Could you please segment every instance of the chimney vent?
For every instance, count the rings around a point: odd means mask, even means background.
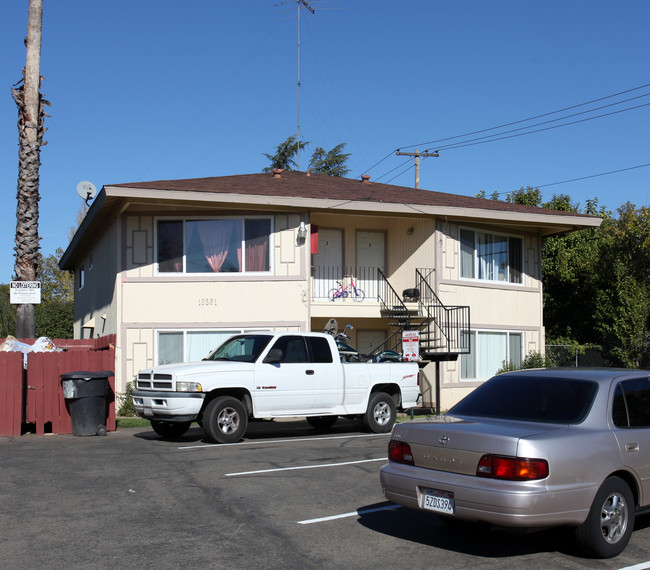
[[[361,175],[362,183],[369,183],[370,177],[370,175],[364,174],[365,175]]]
[[[272,177],[275,178],[281,178],[281,175],[283,171],[283,169],[273,169],[273,173]]]

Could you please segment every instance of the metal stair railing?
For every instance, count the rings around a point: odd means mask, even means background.
[[[395,325],[404,330],[410,330],[411,324],[411,313],[409,309],[405,304],[401,296],[393,288],[384,274],[381,269],[377,269],[379,277],[383,280],[384,287],[380,288],[381,292],[377,295],[380,303],[383,316],[395,319],[396,323]]]
[[[422,314],[426,317],[422,323],[421,331],[429,343],[428,350],[420,350],[427,353],[445,352],[451,354],[469,354],[469,335],[463,333],[469,331],[470,322],[469,317],[469,306],[444,306],[426,278],[420,270],[416,268],[416,287],[420,293],[419,303]],[[432,339],[440,339],[439,342],[435,342],[431,345]]]

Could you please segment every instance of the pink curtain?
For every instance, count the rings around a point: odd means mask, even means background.
[[[247,240],[246,245],[246,271],[266,271],[268,268],[268,237],[260,237],[252,240]]]
[[[228,254],[229,248],[231,244],[231,238],[235,229],[235,224],[240,222],[237,220],[208,220],[196,222],[195,224],[205,255],[207,261],[211,269],[215,272],[219,272]],[[241,269],[241,260],[238,265]]]

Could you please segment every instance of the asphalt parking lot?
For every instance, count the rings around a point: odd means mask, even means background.
[[[84,568],[329,568],[563,568],[645,568],[650,556],[650,517],[640,518],[628,549],[618,558],[603,561],[581,559],[568,533],[556,530],[521,536],[491,532],[475,525],[445,522],[433,516],[397,507],[383,499],[377,474],[385,459],[389,436],[362,432],[357,424],[341,420],[329,433],[318,433],[304,421],[253,422],[244,440],[236,445],[212,445],[204,441],[201,429],[195,427],[176,441],[163,440],[150,429],[121,429],[104,437],[28,436],[0,439],[0,563],[3,568],[32,569],[47,567]]]

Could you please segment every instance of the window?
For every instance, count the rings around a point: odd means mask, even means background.
[[[246,335],[237,335],[230,338],[210,353],[206,360],[219,361],[232,361],[253,363],[258,359],[260,355],[272,338],[272,336],[267,334],[248,334]]]
[[[83,289],[83,288],[85,284],[85,267],[83,264],[79,267],[78,276],[78,288],[79,290]]]
[[[207,357],[210,352],[234,335],[246,332],[240,328],[233,330],[165,330],[157,331],[157,341],[156,352],[158,365],[182,362],[195,362]]]
[[[329,363],[333,362],[332,352],[329,344],[325,338],[319,337],[306,337],[307,343],[310,349],[312,360],[315,363]]]
[[[278,349],[282,351],[281,363],[306,363],[310,361],[305,341],[302,336],[283,336],[279,337],[271,349]]]
[[[462,228],[459,233],[460,247],[460,276],[464,279],[475,279],[500,282],[506,282],[518,284],[522,283],[523,253],[523,242],[521,238],[476,231]]]
[[[461,354],[461,380],[486,380],[492,376],[507,363],[512,363],[516,366],[520,366],[522,358],[522,332],[471,331],[464,331],[463,334],[470,348],[469,354]]]
[[[572,424],[581,423],[588,414],[599,387],[595,382],[569,379],[558,376],[533,377],[521,375],[500,375],[479,387],[449,410],[449,414],[453,415],[486,417],[512,420]]]
[[[270,255],[272,226],[270,218],[221,218],[213,219],[157,220],[157,264],[159,273],[184,273],[188,274],[211,273],[269,272],[271,265]]]
[[[628,428],[650,427],[650,380],[646,377],[621,382],[616,388],[614,398],[612,415],[614,423],[617,427]]]

